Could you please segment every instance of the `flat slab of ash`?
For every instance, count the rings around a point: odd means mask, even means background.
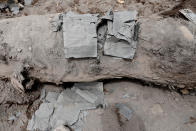
[[[63,32],[64,42],[65,58],[78,58],[93,57],[97,57],[97,35],[96,30],[97,22],[98,18],[97,15],[90,14],[86,14],[80,15],[82,14],[76,14],[72,12],[69,12],[64,16],[63,21]]]
[[[135,28],[137,25],[136,21],[135,23],[137,12],[135,11],[121,11],[119,12],[115,12],[111,13],[112,21],[108,22],[108,33],[104,46],[104,54],[106,55],[118,57],[120,58],[133,59],[134,55],[135,55],[136,49],[137,40],[135,39],[134,38],[134,34],[135,36],[137,31],[138,32],[137,28]]]

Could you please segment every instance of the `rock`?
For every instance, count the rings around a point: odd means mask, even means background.
[[[80,58],[93,57],[97,57],[97,38],[96,29],[98,18],[96,15],[89,14],[85,14],[81,15],[72,13],[73,12],[68,12],[63,18],[63,32],[64,42],[65,54],[65,58]]]

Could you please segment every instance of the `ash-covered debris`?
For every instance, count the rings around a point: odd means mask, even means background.
[[[89,14],[81,14],[83,15],[72,13],[74,12],[68,12],[63,18],[63,31],[65,54],[65,58],[82,58],[97,57],[97,39],[96,28],[98,19],[97,15]]]
[[[98,18],[98,15],[86,14],[77,14],[70,12],[63,16],[63,32],[64,42],[65,54],[65,58],[81,58],[98,57],[97,52],[101,53],[98,51],[104,52],[105,55],[128,59],[133,59],[136,49],[137,40],[138,36],[139,25],[136,21],[136,17],[137,13],[136,11],[123,11],[113,12],[110,10],[103,16]],[[53,31],[58,31],[58,27],[58,22],[54,22],[54,26]]]
[[[135,35],[137,35],[137,33],[134,33],[137,31],[136,24],[138,27],[138,24],[136,22],[136,18],[137,12],[135,11],[122,11],[118,12],[113,12],[113,16],[112,14],[113,19],[108,22],[108,32],[105,44],[104,45],[104,54],[106,55],[118,57],[120,58],[133,59],[136,49],[137,40]]]
[[[92,109],[96,109],[99,105],[103,105],[104,104],[103,83],[99,82],[95,82],[91,83],[78,83],[74,85],[72,89],[66,89],[60,93],[54,92],[49,92],[43,102],[35,113],[32,118],[29,122],[27,128],[27,130],[40,130],[45,131],[54,129],[60,127],[58,126],[66,125],[73,129],[74,130],[82,130],[83,122],[83,118],[88,114],[88,110]]]

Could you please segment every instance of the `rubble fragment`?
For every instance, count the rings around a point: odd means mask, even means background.
[[[137,29],[136,26],[138,26],[136,22],[135,23],[137,12],[135,11],[121,11],[119,12],[114,12],[113,15],[113,21],[109,21],[108,24],[108,33],[106,41],[104,45],[104,54],[107,55],[112,56],[129,59],[133,59],[136,49],[137,40],[134,35],[138,35],[139,34],[135,33]]]
[[[41,104],[39,109],[37,110],[28,124],[28,130],[33,130],[37,129],[45,131],[46,130],[51,130],[63,125],[67,125],[72,128],[74,129],[78,129],[82,128],[82,120],[85,115],[87,115],[86,111],[90,109],[96,109],[97,105],[103,104],[103,83],[99,82],[93,82],[91,83],[79,83],[75,84],[73,88],[64,90],[59,94],[55,92],[49,92],[46,97],[44,101],[45,102]],[[38,121],[42,121],[41,123]],[[44,113],[41,115],[39,114]]]
[[[192,10],[188,9],[183,9],[179,10],[181,14],[182,14],[188,19],[195,24],[196,24],[196,15]]]
[[[133,36],[134,31],[134,27],[137,13],[136,11],[120,11],[118,12],[114,12],[113,19],[113,32],[114,36],[118,38],[119,39],[121,39],[126,40],[130,42]]]
[[[65,58],[80,58],[93,57],[97,57],[97,39],[96,28],[98,19],[97,15],[89,14],[81,14],[83,15],[72,13],[74,12],[68,12],[63,18],[63,31],[65,54]]]
[[[114,37],[111,37],[107,39],[104,47],[104,54],[106,55],[118,57],[123,58],[129,59],[133,59],[135,52],[136,48],[136,44],[134,41],[133,45],[130,45],[127,41],[121,40],[118,39]]]

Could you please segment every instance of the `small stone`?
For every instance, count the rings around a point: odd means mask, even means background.
[[[181,90],[179,91],[184,95],[188,95],[189,93],[190,92],[186,89]]]

